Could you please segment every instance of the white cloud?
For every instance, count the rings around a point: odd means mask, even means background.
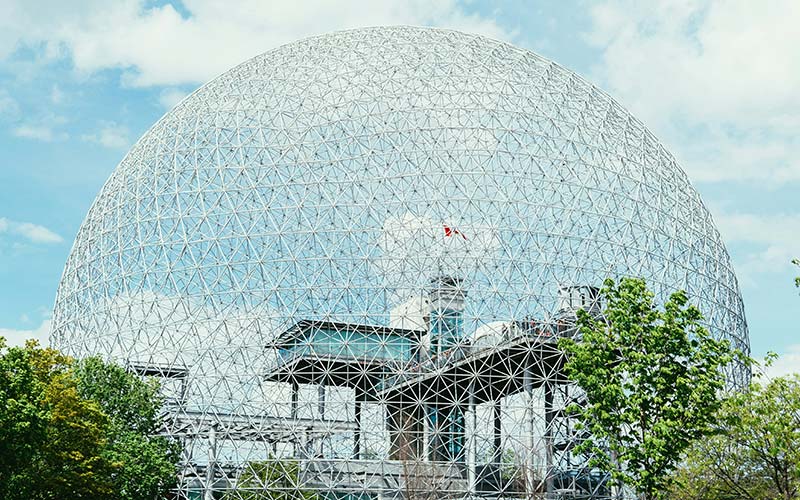
[[[13,129],[13,134],[18,137],[46,142],[52,142],[58,140],[62,140],[68,137],[66,133],[56,131],[50,126],[43,124],[29,124],[21,124]]]
[[[18,235],[23,237],[34,243],[59,243],[63,241],[62,237],[46,227],[36,224],[28,222],[19,222],[0,217],[0,233],[8,233]]]
[[[92,134],[85,134],[81,136],[82,140],[102,145],[107,148],[116,149],[126,148],[130,144],[129,133],[127,127],[111,122],[104,122],[99,130]]]
[[[721,234],[728,245],[740,243],[746,244],[748,249],[736,253],[736,266],[739,277],[745,285],[754,286],[759,280],[759,276],[765,273],[785,273],[790,267],[792,258],[797,258],[800,253],[800,213],[792,214],[772,214],[764,215],[730,212],[715,213],[714,219]]]
[[[26,340],[33,339],[38,340],[40,345],[45,346],[49,346],[49,337],[51,326],[51,319],[45,319],[37,328],[29,330],[19,329],[0,328],[0,337],[4,337],[8,345],[13,346],[23,346]]]
[[[181,101],[185,97],[189,94],[188,93],[179,89],[175,88],[168,88],[160,92],[159,98],[159,103],[166,109],[171,109]]]
[[[715,216],[717,226],[727,241],[732,242],[738,241],[759,243],[790,248],[800,248],[800,213],[794,214],[777,214],[761,215],[745,213],[722,213]]]
[[[68,122],[65,117],[49,113],[45,113],[37,118],[27,120],[13,128],[12,133],[18,137],[46,142],[65,140],[70,136],[65,132],[58,130],[58,127]]]
[[[386,284],[391,304],[397,304],[413,295],[419,295],[428,285],[432,277],[419,271],[425,269],[436,269],[441,275],[461,276],[490,275],[502,244],[495,228],[457,220],[439,220],[406,212],[396,216],[390,216],[385,220],[381,234],[377,242],[381,254],[371,262],[373,273]],[[446,232],[445,228],[451,228],[451,233]]]
[[[592,12],[594,27],[589,40],[604,47],[604,78],[629,99],[629,104],[654,118],[678,113],[705,120],[732,121],[745,117],[766,124],[775,122],[777,117],[788,116],[786,106],[797,109],[796,89],[800,86],[800,57],[796,57],[800,39],[797,23],[800,19],[800,4],[792,0],[783,0],[767,5],[746,1],[699,0],[663,1],[652,3],[616,1],[596,6]]]
[[[706,127],[705,131],[697,134],[694,138],[688,137],[675,138],[683,134],[674,131],[675,127],[669,127],[672,131],[668,132],[675,140],[675,144],[682,144],[682,154],[693,180],[703,182],[735,181],[750,182],[754,181],[763,186],[774,188],[788,182],[800,181],[800,142],[796,136],[788,137],[785,131],[800,134],[800,126],[790,126],[784,131],[772,131],[759,126],[749,130],[742,130],[739,126],[728,123],[722,123]]]
[[[509,38],[508,34],[492,20],[466,12],[456,0],[414,0],[403,2],[384,0],[358,0],[343,2],[320,0],[301,2],[264,2],[260,0],[246,0],[239,2],[218,2],[214,0],[186,0],[181,4],[189,14],[186,18],[171,5],[152,6],[141,0],[126,0],[111,2],[84,0],[82,6],[70,1],[68,7],[56,2],[31,2],[16,0],[0,9],[0,33],[0,57],[11,54],[19,46],[42,47],[46,57],[70,56],[77,70],[89,73],[109,68],[119,68],[128,71],[126,81],[134,86],[194,84],[204,82],[238,63],[274,47],[300,38],[333,30],[387,24],[435,25],[482,33],[499,38]],[[42,20],[40,12],[48,10],[48,19]]]
[[[8,92],[4,89],[0,89],[0,115],[12,115],[17,113],[19,108],[18,104],[14,98],[10,96]]]
[[[61,90],[58,85],[53,85],[50,95],[50,99],[53,104],[59,104],[63,102],[64,98],[64,94]]]
[[[800,161],[796,158],[800,144],[800,104],[796,89],[800,87],[800,59],[796,50],[800,43],[800,2],[782,0],[765,4],[747,1],[699,0],[640,2],[614,0],[594,7],[591,12],[592,28],[587,39],[602,50],[602,59],[595,71],[622,103],[669,142],[693,146],[679,152],[693,178],[708,181],[731,180],[767,180],[776,184],[788,181],[800,181]]]
[[[93,318],[97,325],[107,325],[106,329],[85,330],[87,324],[79,322],[64,325],[64,329],[54,333],[55,346],[67,345],[68,339],[101,337],[110,342],[103,342],[103,346],[112,350],[100,353],[114,357],[119,361],[146,364],[184,366],[189,368],[193,382],[186,395],[189,406],[221,404],[228,408],[245,403],[255,405],[262,409],[274,399],[275,384],[258,375],[277,359],[277,350],[265,349],[276,336],[291,324],[286,317],[264,305],[255,305],[220,310],[186,296],[147,292],[130,294],[122,293],[97,302]],[[87,351],[73,343],[72,355],[98,354],[98,350]],[[126,341],[109,341],[115,336]],[[86,349],[92,349],[91,344],[87,344]]]
[[[766,367],[765,372],[767,376],[771,379],[778,377],[794,374],[800,375],[800,344],[795,344],[789,346],[784,353],[779,356],[772,366]]]
[[[49,229],[43,226],[31,223],[19,223],[15,230],[18,233],[33,242],[40,243],[59,243],[63,241],[63,238]]]

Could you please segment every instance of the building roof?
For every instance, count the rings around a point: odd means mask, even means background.
[[[419,340],[419,336],[422,332],[418,330],[394,328],[381,325],[376,325],[352,323],[318,320],[301,320],[278,335],[274,342],[267,347],[283,348],[295,345],[295,340],[300,338],[307,332],[317,329],[321,329],[339,332],[356,332],[368,335],[389,336],[399,336]]]

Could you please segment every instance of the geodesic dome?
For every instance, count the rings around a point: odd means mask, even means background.
[[[607,480],[570,451],[579,435],[561,409],[577,396],[558,371],[563,361],[554,340],[569,333],[576,308],[598,309],[597,288],[606,277],[643,276],[660,298],[683,288],[704,313],[709,331],[747,352],[748,340],[742,302],[729,258],[709,213],[675,160],[645,128],[608,96],[577,75],[526,50],[478,36],[437,29],[394,27],[337,32],[289,44],[247,61],[200,88],[162,118],[132,148],[99,193],[79,231],[60,284],[53,318],[53,344],[74,356],[103,355],[146,375],[158,376],[169,399],[165,430],[185,445],[179,493],[188,498],[251,489],[315,492],[326,499],[556,495],[607,494]],[[731,370],[732,384],[746,380],[746,369]]]

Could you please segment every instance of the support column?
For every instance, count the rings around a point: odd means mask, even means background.
[[[527,395],[527,402],[526,415],[528,437],[528,454],[525,458],[526,460],[524,473],[525,481],[526,494],[532,494],[538,486],[538,474],[536,470],[535,451],[537,445],[536,440],[536,417],[534,396],[533,377],[532,371],[530,366],[526,366],[524,373],[523,387]]]
[[[213,494],[214,486],[215,468],[217,460],[217,447],[216,430],[215,426],[212,426],[209,432],[209,436],[208,461],[206,475],[206,481],[204,495],[204,500],[214,500]]]
[[[361,434],[362,430],[361,422],[362,416],[362,397],[357,390],[355,393],[355,405],[354,416],[356,427],[354,438],[353,454],[355,459],[361,459],[362,438]]]
[[[553,436],[554,414],[555,414],[553,402],[553,385],[551,381],[547,380],[544,384],[544,402],[545,424],[544,435],[545,447],[546,469],[546,491],[549,496],[554,490],[554,485],[553,476],[555,471],[553,464]]]
[[[321,384],[318,387],[318,412],[320,421],[325,421],[326,390],[325,385]],[[319,443],[316,451],[316,455],[320,457],[324,457],[324,452],[325,436],[320,433],[319,439]]]
[[[296,425],[296,420],[298,415],[299,385],[293,381],[291,385],[291,397],[290,416],[292,420],[292,425]],[[298,442],[298,438],[295,434],[295,438],[292,443],[293,449],[293,458],[299,458],[300,447]]]
[[[477,482],[476,473],[477,449],[477,419],[474,392],[474,382],[469,384],[469,398],[467,410],[469,417],[466,431],[469,432],[467,459],[468,485],[470,497],[476,497],[476,491]]]
[[[296,420],[298,412],[298,402],[299,386],[296,382],[292,382],[291,405],[291,418]]]
[[[181,378],[179,391],[180,393],[180,399],[178,405],[181,408],[185,408],[187,402],[188,384],[186,376]]]
[[[493,402],[493,435],[494,439],[493,444],[493,462],[499,466],[502,460],[502,439],[501,400],[499,399]]]
[[[423,414],[422,418],[423,422],[423,442],[422,446],[423,452],[422,456],[423,460],[434,461],[433,451],[432,449],[431,442],[433,438],[433,429],[429,414],[431,410],[431,406],[425,405],[423,407]]]

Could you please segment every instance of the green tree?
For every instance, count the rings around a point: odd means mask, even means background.
[[[510,481],[517,475],[523,461],[514,449],[510,448],[507,448],[502,451],[500,466],[500,478],[505,481]]]
[[[78,363],[52,349],[42,348],[32,341],[24,347],[8,347],[0,336],[0,498],[7,500],[115,499],[140,500],[157,498],[175,483],[178,452],[176,444],[156,435],[161,401],[156,383],[143,381],[120,367],[92,358]]]
[[[52,349],[41,348],[35,341],[29,341],[25,347],[7,347],[4,339],[0,338],[0,465],[0,498],[11,500],[82,498],[100,499],[111,498],[112,489],[109,479],[114,467],[102,456],[108,422],[98,404],[80,397],[70,371],[71,360]]]
[[[45,388],[52,376],[64,369],[55,361],[41,373],[32,361],[33,349],[7,348],[5,340],[0,336],[0,498],[19,498],[30,497],[33,491],[30,482],[30,466],[42,445],[46,442],[46,434],[49,417],[43,403]]]
[[[746,499],[752,500],[791,499],[800,498],[800,376],[795,375],[773,379],[766,384],[754,382],[747,392],[735,395],[725,402],[720,412],[718,432],[696,443],[689,452],[685,462],[678,472],[672,497],[682,500]]]
[[[55,375],[44,392],[45,404],[50,416],[47,428],[47,439],[34,463],[34,475],[31,479],[38,483],[38,493],[34,498],[57,500],[68,498],[107,499],[115,498],[111,477],[118,467],[104,455],[109,427],[109,420],[96,402],[82,398],[78,392],[75,380],[69,371]]]
[[[644,500],[663,498],[674,478],[673,472],[684,452],[695,440],[709,433],[722,401],[720,395],[725,385],[723,367],[734,360],[735,354],[728,342],[715,340],[701,324],[702,316],[697,308],[689,304],[686,292],[679,291],[671,295],[661,310],[656,307],[653,294],[642,279],[624,278],[616,285],[613,280],[606,280],[602,293],[606,303],[603,318],[593,318],[584,311],[578,311],[578,336],[574,339],[561,339],[560,344],[568,356],[564,371],[586,393],[586,404],[571,407],[581,427],[588,430],[592,436],[578,446],[577,451],[591,455],[591,465],[610,473],[617,482],[634,488]]]
[[[8,497],[10,491],[21,486],[23,481],[18,472],[23,464],[29,461],[34,454],[36,443],[43,441],[44,418],[40,415],[38,402],[35,397],[31,398],[31,394],[41,392],[32,388],[36,381],[29,364],[20,358],[19,353],[8,354],[4,352],[0,360],[0,423],[0,498]],[[0,341],[0,350],[6,351],[5,339]]]
[[[229,491],[224,495],[223,500],[317,500],[318,496],[312,491],[303,489],[300,483],[300,469],[297,461],[272,458],[265,461],[249,462],[239,476],[234,489]]]
[[[113,485],[116,499],[125,500],[153,499],[163,496],[176,482],[176,464],[179,458],[180,449],[178,443],[158,434],[160,425],[159,414],[163,401],[159,391],[159,385],[155,379],[144,380],[115,364],[107,363],[93,356],[76,363],[73,371],[80,394],[85,399],[97,402],[104,413],[109,416],[110,422],[106,436],[108,441],[103,453],[104,457],[117,468],[113,478]]]
[[[795,277],[795,283],[796,287],[800,288],[800,276],[796,276],[798,277]],[[793,259],[792,262],[795,265],[799,267],[800,267],[800,259]]]

